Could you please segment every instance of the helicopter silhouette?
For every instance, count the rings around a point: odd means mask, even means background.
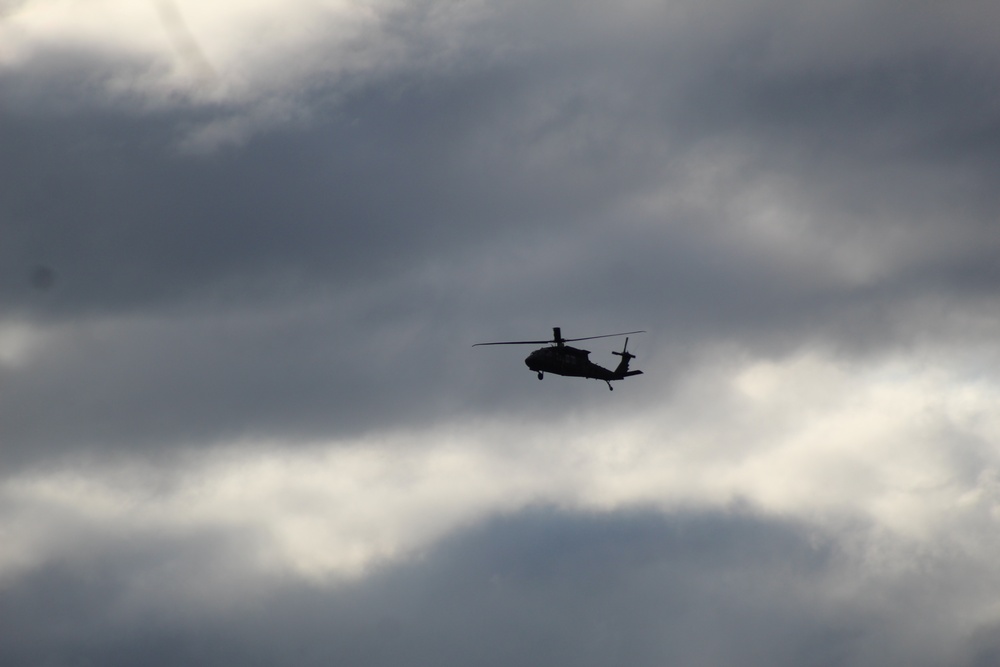
[[[641,330],[613,334],[567,339],[562,337],[560,327],[553,327],[553,340],[487,342],[474,344],[473,346],[504,345],[549,344],[551,345],[531,352],[524,361],[528,368],[536,373],[539,380],[543,379],[545,373],[574,377],[602,380],[607,383],[609,390],[614,390],[610,382],[641,374],[642,370],[629,370],[629,363],[635,356],[627,351],[628,337],[621,352],[614,351],[611,353],[622,358],[617,367],[611,370],[589,361],[589,351],[572,347],[565,343],[570,342],[645,333]]]

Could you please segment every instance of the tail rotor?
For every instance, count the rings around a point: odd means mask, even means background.
[[[614,379],[622,379],[643,373],[639,370],[629,370],[629,362],[636,357],[627,350],[628,338],[626,338],[625,344],[621,352],[612,352],[613,354],[622,358],[614,372]]]
[[[613,351],[612,354],[618,356],[622,357],[624,362],[626,363],[632,359],[636,358],[635,356],[627,351],[627,347],[629,339],[627,337],[625,343],[621,352]]]

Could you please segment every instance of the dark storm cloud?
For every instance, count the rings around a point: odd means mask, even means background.
[[[456,52],[431,48],[432,11],[420,4],[387,20],[387,30],[421,56],[395,70],[338,79],[290,96],[291,104],[309,110],[304,123],[262,129],[243,144],[196,155],[177,150],[185,132],[240,115],[240,103],[146,111],[88,102],[69,115],[59,112],[25,72],[10,76],[19,94],[4,105],[2,174],[10,192],[0,205],[3,230],[1,300],[5,322],[26,320],[47,326],[55,342],[21,366],[2,370],[7,448],[26,452],[40,444],[204,441],[246,434],[336,435],[469,409],[503,396],[469,384],[488,358],[465,347],[481,339],[543,337],[554,324],[580,335],[635,328],[658,330],[676,353],[722,339],[777,355],[819,342],[847,350],[883,349],[930,325],[914,304],[929,296],[982,306],[997,286],[995,48],[978,34],[972,5],[935,33],[936,12],[899,16],[882,3],[836,11],[821,4],[685,7],[682,14],[637,4],[627,10],[515,4],[473,24]],[[770,240],[745,222],[760,210],[804,218],[789,235]],[[60,277],[50,290],[35,290],[25,276],[42,264]],[[853,282],[837,272],[855,254],[864,256],[871,274]],[[947,36],[965,30],[971,38],[956,46]],[[685,202],[695,185],[708,191]]]
[[[474,134],[491,121],[505,89],[488,75],[481,81],[448,81],[411,90],[398,100],[377,91],[359,94],[322,127],[261,138],[242,149],[205,158],[174,155],[165,141],[178,119],[143,120],[98,116],[48,119],[6,118],[7,130],[11,137],[8,167],[12,196],[5,204],[11,242],[5,246],[8,267],[29,256],[41,256],[72,278],[61,306],[71,310],[117,310],[156,306],[164,298],[198,299],[198,288],[211,289],[217,280],[256,280],[286,270],[342,285],[400,273],[425,258],[445,256],[472,242],[483,244],[513,228],[542,223],[564,226],[619,187],[624,176],[604,182],[596,168],[549,174],[542,183],[517,165],[514,151],[500,143],[479,152]],[[30,296],[9,293],[7,309],[30,305]],[[477,102],[464,110],[468,98]]]
[[[661,664],[772,665],[835,664],[857,666],[904,662],[915,665],[982,664],[955,660],[966,638],[919,608],[932,600],[932,589],[915,584],[903,591],[893,576],[871,576],[868,589],[848,598],[843,594],[852,577],[866,576],[862,560],[850,555],[834,534],[741,513],[660,515],[633,511],[594,516],[535,510],[486,523],[451,537],[413,561],[385,566],[358,582],[319,587],[263,577],[251,583],[221,572],[208,588],[217,590],[221,579],[235,590],[199,596],[199,579],[209,575],[223,550],[167,539],[139,549],[122,544],[87,559],[49,565],[5,587],[0,599],[0,614],[6,631],[0,654],[7,665],[40,660],[133,664],[139,658],[152,665],[194,661],[207,666],[247,659],[292,660],[301,665],[347,663],[357,665],[410,664],[469,665],[549,664],[554,665]],[[943,617],[963,599],[934,599]],[[990,642],[975,640],[971,655],[987,656]],[[927,568],[957,567],[955,563],[937,563]]]
[[[963,149],[964,135],[988,132],[995,121],[988,107],[990,70],[967,71],[921,53],[834,69],[773,71],[754,43],[779,40],[780,21],[767,32],[755,21],[743,32],[729,20],[717,53],[701,47],[684,69],[670,59],[686,45],[653,45],[651,34],[633,44],[617,44],[624,56],[606,59],[609,35],[578,19],[567,22],[593,41],[540,43],[519,56],[475,69],[429,71],[408,79],[384,78],[352,90],[345,101],[306,131],[283,132],[257,139],[244,148],[209,158],[181,158],[161,142],[180,125],[198,121],[197,115],[124,121],[121,117],[51,119],[47,125],[23,116],[10,118],[11,156],[14,200],[7,204],[15,228],[12,259],[32,254],[57,254],[61,243],[90,259],[80,280],[97,280],[79,299],[92,303],[121,298],[143,301],[187,287],[187,293],[225,275],[253,278],[283,265],[310,272],[318,278],[366,280],[366,269],[384,276],[415,258],[446,257],[466,242],[487,246],[511,228],[541,226],[548,230],[584,233],[618,223],[616,203],[659,186],[661,179],[685,171],[685,148],[720,138],[748,148],[746,171],[772,171],[792,176],[823,205],[849,213],[824,225],[846,234],[859,225],[877,237],[880,220],[851,211],[914,214],[952,192],[953,204],[965,202],[976,221],[993,212],[991,171],[971,168],[997,159],[988,142],[977,141],[979,163]],[[970,183],[945,178],[968,165]],[[936,219],[912,226],[918,234]],[[612,246],[610,261],[626,254]],[[657,244],[669,253],[670,235]]]
[[[0,663],[293,662],[298,664],[983,665],[996,655],[992,560],[991,376],[952,400],[954,375],[874,378],[863,363],[832,370],[824,357],[776,372],[765,363],[803,350],[874,359],[893,356],[918,339],[957,349],[995,336],[1000,160],[996,10],[986,2],[903,8],[899,3],[759,2],[624,3],[515,2],[474,10],[461,3],[407,3],[349,44],[322,38],[301,51],[254,48],[244,69],[223,47],[244,38],[235,30],[214,41],[191,7],[185,21],[220,79],[213,91],[179,89],[163,64],[86,42],[33,46],[0,63],[0,476],[11,499],[0,534],[14,537],[0,562]],[[598,383],[536,381],[520,362],[527,348],[469,348],[483,340],[545,337],[558,324],[568,336],[647,328],[629,344],[646,374],[611,394]],[[517,508],[540,497],[565,507],[653,498],[699,506],[748,490],[816,524],[733,514],[618,511],[596,516]],[[447,447],[412,461],[392,444],[368,458],[249,464],[263,449],[293,460],[301,443],[333,443],[386,433],[428,450],[438,438],[483,451],[457,463]],[[334,586],[255,569],[348,561],[416,544],[423,549]],[[141,483],[124,492],[99,474],[110,463],[155,470],[164,452],[181,454],[163,467],[177,492],[159,504]],[[511,475],[480,495],[438,481],[456,469],[475,481]],[[514,451],[537,425],[563,458]],[[750,359],[749,399],[715,377]],[[685,489],[664,489],[646,461],[692,474]],[[425,526],[400,528],[401,505],[437,508]],[[899,527],[946,536],[947,547],[892,538]],[[886,524],[829,528],[834,514],[880,517]],[[320,494],[357,471],[372,489]],[[593,341],[594,359],[606,363],[621,341]],[[205,451],[221,443],[234,455],[203,467]],[[345,551],[328,560],[307,552],[330,545]],[[333,17],[315,29],[339,37]],[[459,522],[463,532],[426,545]],[[516,513],[483,521],[499,505]],[[231,491],[253,483],[259,496]]]

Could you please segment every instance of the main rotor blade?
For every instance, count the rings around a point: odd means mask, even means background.
[[[569,342],[587,340],[619,336],[624,335],[628,335],[640,333],[645,333],[645,330],[634,331],[611,334],[596,336],[567,339],[564,339],[565,342]]]
[[[546,344],[554,342],[553,340],[538,340],[536,341],[516,341],[494,342],[478,343],[473,345],[473,347],[477,346],[500,345],[515,345],[538,344]]]
[[[641,333],[645,333],[645,330],[633,331],[595,336],[565,339],[558,339],[523,341],[509,341],[495,342],[477,343],[472,346],[505,345],[547,344],[571,342],[620,336]]]

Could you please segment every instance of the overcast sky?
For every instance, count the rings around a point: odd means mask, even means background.
[[[0,664],[554,665],[987,666],[1000,660],[1000,53],[997,3],[800,0],[569,1],[406,0],[0,0]],[[556,325],[567,338],[645,329],[628,344],[644,374],[616,385],[550,375],[540,383],[521,361],[532,347],[470,347],[478,341],[548,338]],[[613,367],[622,339],[587,341],[593,361]]]

